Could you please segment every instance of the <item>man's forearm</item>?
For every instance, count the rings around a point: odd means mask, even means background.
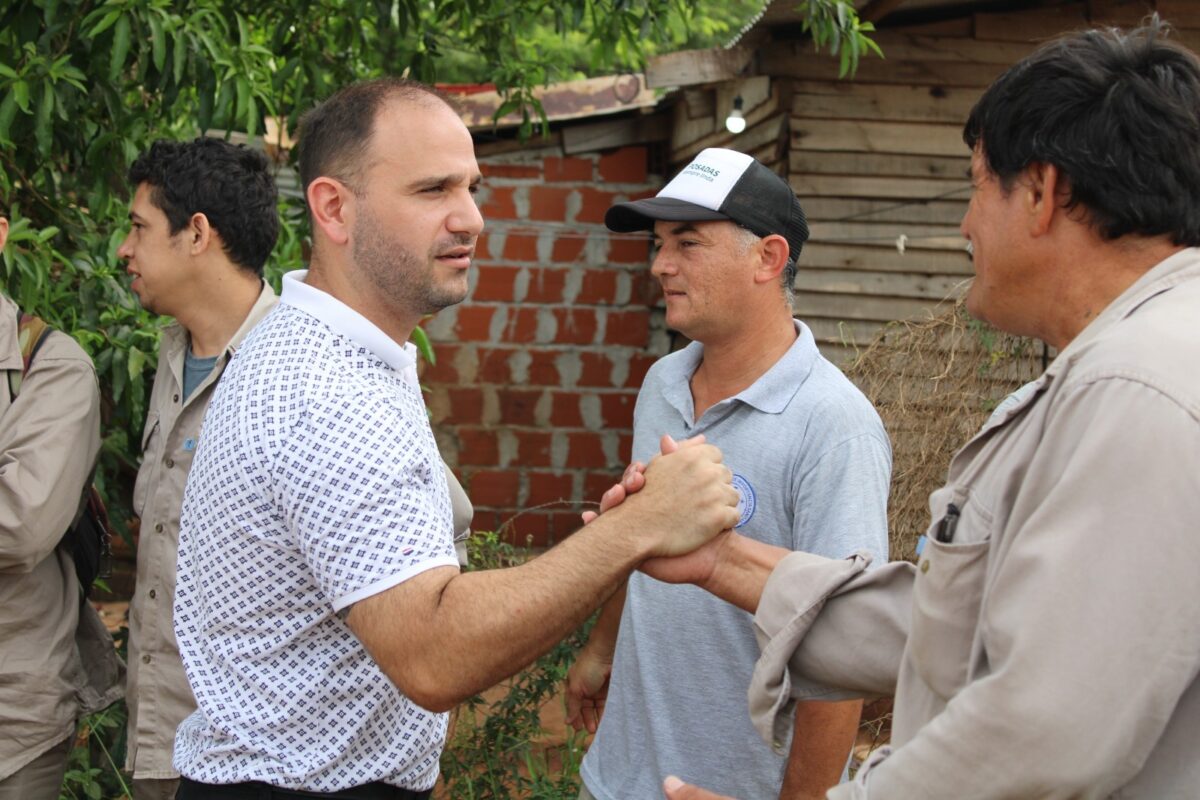
[[[627,582],[623,581],[604,603],[596,621],[592,628],[588,639],[587,646],[610,658],[615,651],[626,595]]]
[[[825,797],[826,792],[840,781],[856,737],[862,710],[862,700],[838,702],[807,701],[797,703],[793,740],[780,796],[780,800],[807,800]]]
[[[432,710],[445,710],[516,672],[550,648],[577,627],[616,590],[646,554],[636,538],[624,534],[621,514],[597,520],[536,559],[514,568],[445,575],[446,567],[416,576],[392,591],[385,592],[355,604],[347,621],[391,680],[417,703]],[[444,584],[427,593],[422,584],[440,581]]]
[[[756,612],[765,585],[775,567],[790,551],[784,548],[771,545],[732,533],[722,541],[715,565],[710,576],[697,585],[716,596],[750,613]]]
[[[516,568],[460,574],[455,567],[436,567],[355,604],[346,622],[394,684],[413,700],[432,710],[446,709],[519,670],[576,627],[627,578],[628,574],[648,557],[677,555],[695,550],[736,521],[737,494],[730,484],[731,472],[721,463],[720,450],[700,444],[660,457],[648,467],[645,488],[544,555]]]

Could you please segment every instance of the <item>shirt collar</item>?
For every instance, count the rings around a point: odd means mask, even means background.
[[[334,331],[352,340],[367,349],[407,379],[415,382],[416,348],[412,343],[399,344],[361,314],[331,295],[306,283],[307,270],[298,270],[284,274],[280,302],[294,307],[309,314]]]
[[[264,279],[261,283],[260,293],[254,304],[238,329],[220,352],[225,355],[232,356],[248,334],[276,304],[276,293]],[[184,360],[189,344],[189,337],[186,330],[177,320],[172,320],[162,328],[160,351],[160,358],[165,357],[177,374],[181,374]]]
[[[793,318],[797,338],[782,357],[748,387],[736,395],[718,403],[713,408],[738,401],[769,414],[779,414],[785,409],[809,375],[819,355],[813,334],[803,322]],[[699,342],[692,342],[673,359],[664,363],[664,397],[686,419],[694,421],[694,408],[690,385],[690,380],[703,359],[703,345]]]
[[[1008,421],[1032,403],[1059,373],[1068,365],[1075,354],[1103,335],[1114,325],[1133,314],[1148,300],[1186,281],[1200,278],[1200,248],[1187,248],[1168,257],[1145,273],[1115,299],[1061,351],[1041,376],[1018,389],[1001,403],[981,428],[981,434]]]
[[[1143,304],[1155,296],[1171,289],[1183,282],[1200,277],[1200,248],[1185,248],[1160,262],[1145,273],[1115,299],[1064,348],[1047,371],[1051,375],[1062,369],[1056,365],[1067,363],[1070,356],[1101,336],[1112,326],[1136,312]]]

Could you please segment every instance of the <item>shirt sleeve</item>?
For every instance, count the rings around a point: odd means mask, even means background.
[[[1199,518],[1200,426],[1192,412],[1138,380],[1111,379],[1074,389],[1049,419],[1040,447],[1029,463],[1004,534],[1007,549],[989,581],[979,621],[990,672],[971,682],[938,715],[865,775],[865,790],[844,787],[845,796],[901,798],[1108,797],[1135,777],[1179,710],[1180,699],[1195,680],[1200,656],[1200,583],[1194,576],[1200,556]]]
[[[821,454],[812,466],[800,476],[794,489],[793,549],[839,559],[860,551],[868,553],[876,566],[887,562],[888,554],[887,504],[891,474],[891,451],[881,427],[878,433],[861,433],[844,438]]]
[[[64,333],[52,332],[35,358],[16,399],[4,414],[0,431],[0,569],[28,573],[55,549],[80,507],[82,491],[91,474],[100,445],[99,429],[100,415],[98,386],[91,360]]]
[[[403,409],[384,400],[354,396],[315,402],[297,425],[276,466],[281,504],[288,528],[316,581],[338,611],[434,567],[459,565],[453,545],[453,516],[441,459],[425,419],[413,419]]]
[[[748,693],[752,720],[766,742],[785,739],[794,699],[818,698],[825,700],[894,695],[910,624],[913,564],[897,561],[866,572],[869,559],[860,553],[844,559],[829,559],[799,551],[783,558],[769,576],[754,618],[755,631],[762,653],[755,667]]]

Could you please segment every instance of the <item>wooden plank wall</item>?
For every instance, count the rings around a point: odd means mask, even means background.
[[[966,18],[931,26],[885,30],[875,37],[887,58],[862,60],[855,80],[838,80],[835,61],[792,43],[777,43],[762,52],[764,72],[792,79],[789,124],[789,179],[807,212],[812,234],[797,277],[796,312],[813,330],[827,356],[839,363],[872,340],[887,322],[926,316],[945,299],[960,296],[972,272],[958,228],[970,194],[969,154],[961,138],[961,126],[982,90],[1005,68],[1032,50],[1033,44],[974,37],[972,19]]]
[[[796,313],[812,327],[827,355],[840,362],[867,343],[888,321],[923,317],[947,298],[961,296],[972,273],[958,228],[969,197],[969,154],[961,138],[962,123],[985,87],[1006,68],[1033,50],[1040,41],[1089,24],[1133,25],[1152,9],[1143,2],[1095,1],[1002,14],[977,14],[934,24],[884,29],[875,36],[887,59],[864,58],[854,80],[838,80],[836,59],[815,52],[807,41],[774,42],[759,50],[759,71],[773,77],[773,91],[786,108],[787,175],[808,213],[813,235],[802,256],[797,283]],[[1179,38],[1194,48],[1200,45],[1200,0],[1159,0],[1158,13],[1178,27]],[[741,148],[741,136],[728,145]]]

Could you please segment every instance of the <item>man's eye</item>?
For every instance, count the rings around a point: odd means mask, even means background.
[[[474,195],[479,193],[481,189],[480,184],[471,184],[469,187],[469,192]]]

